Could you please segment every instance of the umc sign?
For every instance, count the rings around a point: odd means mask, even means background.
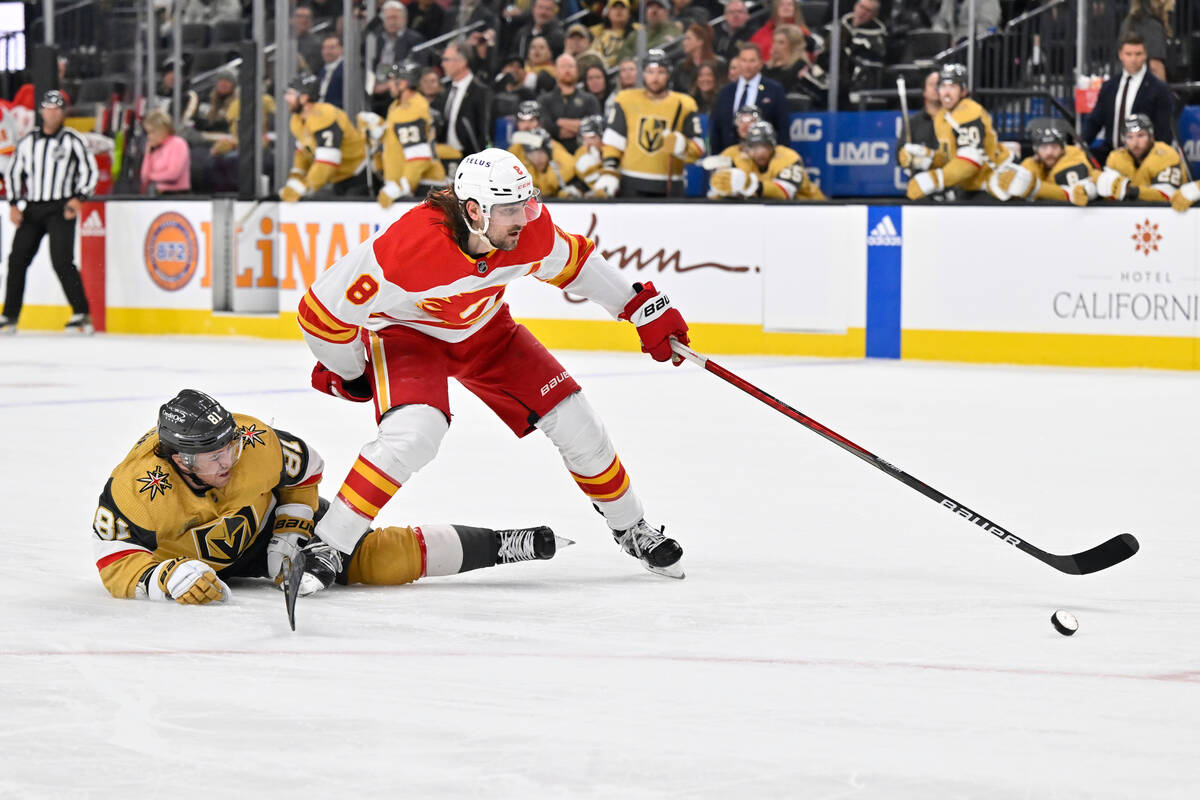
[[[895,164],[893,150],[902,128],[899,112],[885,112],[806,112],[792,115],[789,130],[793,148],[799,152],[813,178],[819,177],[821,188],[831,196],[903,196],[908,177]]]

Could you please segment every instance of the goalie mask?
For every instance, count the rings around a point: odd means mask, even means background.
[[[467,227],[470,232],[487,240],[494,247],[498,246],[486,235],[493,216],[499,225],[528,224],[541,216],[542,205],[539,191],[534,187],[532,178],[516,156],[507,151],[496,148],[489,148],[466,157],[459,163],[454,180],[454,192],[463,207]],[[481,229],[474,228],[470,216],[466,214],[465,203],[473,199],[479,206],[483,217]]]

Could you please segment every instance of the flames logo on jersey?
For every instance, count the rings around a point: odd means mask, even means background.
[[[667,119],[647,116],[640,118],[639,123],[637,140],[640,147],[647,153],[651,154],[661,150],[665,143],[664,139],[667,128]]]
[[[1151,223],[1149,219],[1145,219],[1143,223],[1135,223],[1136,233],[1131,237],[1135,244],[1135,251],[1149,257],[1152,251],[1158,251],[1158,242],[1164,238],[1158,231],[1159,225],[1155,223]]]
[[[148,471],[145,477],[139,478],[136,480],[144,485],[139,489],[139,493],[150,492],[150,500],[153,501],[158,494],[164,494],[173,487],[169,480],[170,476],[162,470],[161,466],[157,466],[152,470]]]
[[[447,327],[462,329],[472,326],[499,304],[504,292],[504,286],[495,286],[476,291],[463,293],[447,298],[430,298],[417,302],[417,306],[442,322],[437,324]]]
[[[215,564],[229,564],[234,562],[250,544],[254,537],[257,527],[253,507],[245,506],[234,514],[220,519],[209,525],[192,530],[195,540],[197,553],[207,562]]]
[[[266,444],[262,437],[266,434],[266,429],[258,429],[252,423],[251,425],[243,426],[238,429],[238,434],[241,438],[241,444],[243,448],[247,447],[252,448],[259,444]]]

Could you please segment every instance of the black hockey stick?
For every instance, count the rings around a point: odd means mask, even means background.
[[[842,436],[677,341],[671,340],[671,346],[676,355],[690,360],[847,451],[1007,543],[1064,573],[1080,575],[1093,573],[1113,566],[1129,558],[1139,550],[1139,543],[1132,534],[1124,533],[1088,550],[1072,555],[1058,555],[1046,552],[1012,534],[1005,529]]]
[[[288,619],[292,631],[295,631],[295,606],[304,572],[305,558],[303,552],[299,552],[294,561],[286,556],[283,559],[283,588]]]

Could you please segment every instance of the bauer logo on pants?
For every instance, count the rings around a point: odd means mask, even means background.
[[[186,286],[196,271],[199,252],[196,233],[188,220],[177,212],[166,212],[155,218],[149,227],[144,244],[144,255],[146,267],[154,283],[164,290],[175,291]]]

